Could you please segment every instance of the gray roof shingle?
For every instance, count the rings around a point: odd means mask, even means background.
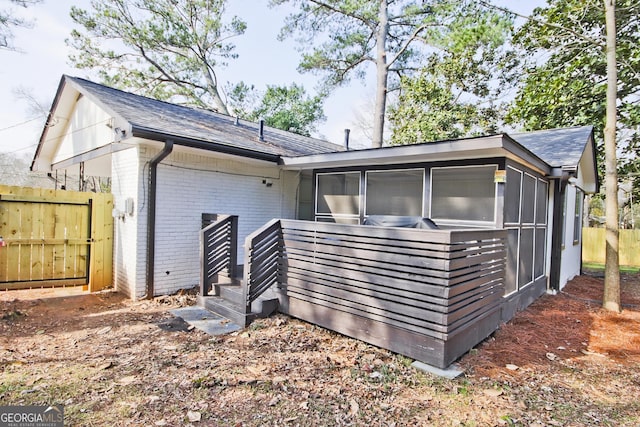
[[[205,110],[187,107],[157,100],[112,88],[76,77],[64,76],[65,82],[70,82],[81,92],[114,113],[119,115],[137,129],[161,136],[170,136],[209,143],[214,151],[216,145],[256,153],[285,157],[294,157],[341,152],[345,151],[344,146],[313,138],[307,137],[265,126],[263,142],[259,138],[259,124],[243,120],[238,121],[233,117]],[[541,159],[551,167],[576,167],[588,143],[590,143],[593,130],[592,125],[567,128],[508,134],[515,141]]]
[[[576,167],[578,164],[587,144],[590,143],[593,130],[593,126],[581,126],[577,127],[545,130],[522,133],[509,134],[510,137],[540,158],[552,167]]]
[[[259,138],[259,124],[243,120],[238,121],[233,117],[205,110],[187,107],[156,100],[105,86],[77,77],[65,76],[65,81],[71,82],[83,93],[129,122],[133,128],[143,129],[149,132],[222,145],[242,150],[279,156],[287,156],[291,157],[345,151],[343,146],[318,139],[300,135],[265,126],[263,142]]]

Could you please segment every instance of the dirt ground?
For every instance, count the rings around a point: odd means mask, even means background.
[[[623,275],[622,300],[626,307],[621,314],[605,313],[599,308],[603,284],[601,277],[587,275],[576,278],[557,296],[544,296],[459,361],[466,375],[450,381],[411,369],[411,360],[282,315],[255,322],[247,330],[214,338],[182,323],[168,313],[171,308],[192,304],[194,296],[182,295],[133,302],[116,293],[84,294],[75,289],[0,292],[0,405],[64,404],[66,425],[95,426],[143,425],[148,426],[212,425],[247,426],[400,426],[409,425],[460,426],[638,426],[640,417],[640,275]]]

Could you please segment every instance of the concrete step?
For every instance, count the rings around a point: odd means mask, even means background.
[[[205,297],[199,296],[197,300],[197,305],[202,307],[230,320],[244,328],[250,324],[255,318],[265,318],[272,314],[277,310],[278,304],[278,300],[272,292],[268,292],[253,302],[251,307],[252,309],[251,313],[246,313],[242,295],[242,289],[238,286],[229,286],[219,286],[219,296],[209,296]]]
[[[227,319],[243,328],[247,326],[250,322],[243,306],[235,304],[220,297],[216,296],[205,296],[207,297],[198,296],[197,301],[197,305],[202,307]]]
[[[244,303],[244,299],[243,294],[242,287],[238,285],[216,285],[216,294],[222,298],[235,304],[241,307]]]

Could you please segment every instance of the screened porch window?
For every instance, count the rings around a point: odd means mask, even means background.
[[[495,222],[496,187],[494,177],[497,166],[490,166],[456,167],[431,168],[431,218],[435,219],[480,222]]]
[[[348,172],[346,173],[325,173],[317,175],[316,196],[316,220],[323,221],[354,223],[354,220],[359,220],[360,204],[360,172]]]
[[[372,171],[366,173],[366,192],[365,215],[423,216],[424,169],[410,169],[408,170]]]

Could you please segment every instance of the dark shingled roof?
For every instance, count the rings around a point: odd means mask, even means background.
[[[522,133],[509,134],[510,137],[536,155],[552,167],[573,167],[577,166],[584,151],[591,138],[593,130],[593,126],[581,126],[577,127],[545,130]]]
[[[342,151],[346,150],[343,146],[265,126],[263,142],[259,138],[259,124],[243,120],[238,121],[233,117],[205,110],[181,106],[122,91],[76,77],[64,76],[66,82],[70,82],[82,93],[112,112],[119,115],[131,124],[135,134],[136,130],[143,130],[145,134],[174,136],[178,138],[212,143],[212,150],[215,145],[222,145],[238,150],[280,156],[293,157]]]

